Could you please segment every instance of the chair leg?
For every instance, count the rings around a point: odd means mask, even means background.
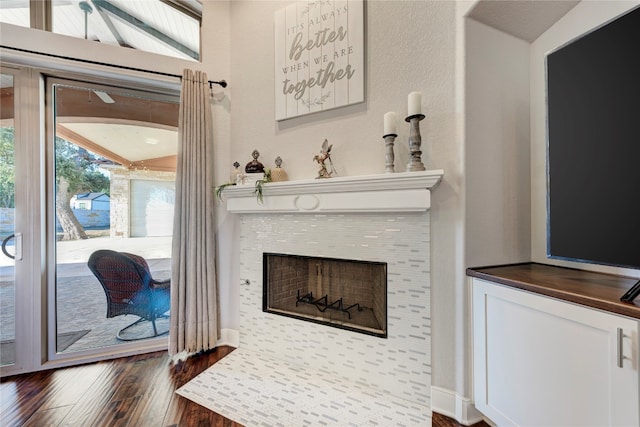
[[[152,324],[153,328],[153,335],[144,336],[135,338],[125,338],[121,334],[130,328],[135,326],[143,322],[148,320],[144,318],[139,318],[139,319],[127,326],[123,328],[117,333],[116,338],[122,341],[134,341],[151,338],[168,334],[170,330],[160,333],[157,332],[157,327],[155,322],[156,318],[150,320]],[[158,318],[168,318],[168,316],[158,316]]]
[[[158,335],[157,331],[156,322],[156,318],[154,318],[151,320],[152,324],[154,333],[154,336],[157,336]]]

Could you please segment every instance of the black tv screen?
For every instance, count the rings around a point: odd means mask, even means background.
[[[639,7],[547,55],[548,187],[548,257],[640,269],[640,7]]]

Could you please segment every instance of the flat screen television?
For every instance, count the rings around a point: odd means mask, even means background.
[[[551,258],[640,269],[640,6],[548,54],[546,60],[547,73],[548,189],[547,201],[548,217],[547,255]]]

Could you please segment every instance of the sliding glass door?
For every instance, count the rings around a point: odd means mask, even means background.
[[[147,316],[146,280],[127,259],[109,258],[108,264],[95,261],[113,251],[132,254],[138,265],[142,264],[154,279],[161,282],[170,279],[171,229],[175,188],[178,107],[177,98],[127,89],[59,79],[47,79],[47,94],[52,106],[50,127],[53,132],[49,142],[53,174],[49,177],[50,197],[49,231],[51,258],[56,264],[51,270],[49,290],[52,311],[50,333],[56,344],[53,358],[79,352],[88,354],[101,348],[124,345],[131,347],[150,339],[165,340],[169,325],[168,305],[155,321],[136,321]],[[116,270],[128,271],[125,275],[117,276]]]
[[[98,360],[120,354],[130,354],[164,349],[167,344],[168,308],[162,304],[155,327],[145,320],[130,328],[125,328],[146,314],[142,310],[126,310],[145,299],[135,294],[120,300],[127,307],[119,312],[110,308],[109,297],[101,280],[89,265],[90,255],[102,251],[126,252],[135,262],[134,270],[143,265],[159,283],[170,279],[171,216],[173,212],[179,92],[128,83],[123,86],[111,80],[94,81],[51,75],[34,68],[3,63],[0,73],[0,367],[1,376]]]

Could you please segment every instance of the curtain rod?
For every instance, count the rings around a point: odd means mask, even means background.
[[[96,61],[81,59],[60,55],[35,51],[3,45],[0,45],[0,48],[4,48],[22,52],[45,56],[60,59],[85,63],[89,64],[98,65],[122,69],[131,71],[135,71],[159,75],[182,79],[182,76],[174,74],[161,72],[126,66],[119,65]],[[217,81],[207,80],[211,89],[214,83],[224,88],[227,87],[227,82],[224,80]]]

